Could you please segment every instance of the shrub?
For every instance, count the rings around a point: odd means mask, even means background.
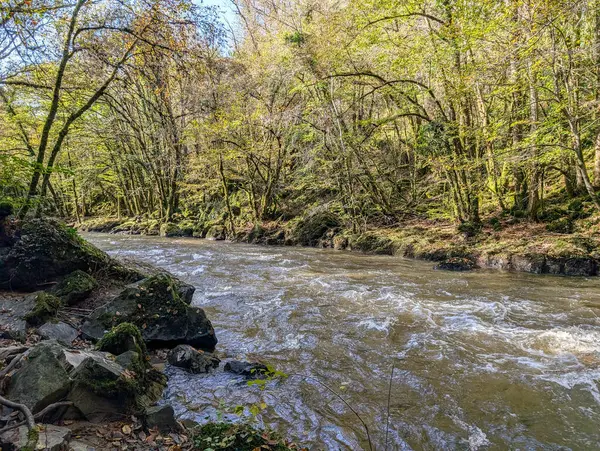
[[[569,234],[573,233],[574,226],[572,221],[568,218],[562,218],[557,220],[553,221],[546,225],[546,228],[549,232],[565,234]]]

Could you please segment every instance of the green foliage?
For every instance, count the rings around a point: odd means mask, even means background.
[[[569,234],[573,233],[574,226],[572,220],[569,218],[563,218],[554,220],[546,225],[546,229],[550,232],[565,234]]]
[[[294,449],[298,449],[295,445],[291,444],[268,431],[261,431],[246,423],[209,423],[192,430],[192,438],[194,445],[194,449],[206,451],[216,451],[220,450],[237,451],[252,451],[256,449],[261,449],[277,451],[285,451]]]

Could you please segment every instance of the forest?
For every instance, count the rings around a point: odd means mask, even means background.
[[[600,414],[600,278],[600,226],[600,0],[0,0],[0,445],[0,449],[243,450],[597,449]]]
[[[412,221],[450,225],[469,230],[515,224],[546,224],[546,231],[559,233],[590,232],[596,221],[576,222],[600,213],[597,191],[600,186],[600,5],[597,0],[489,0],[474,3],[452,0],[377,1],[233,0],[227,4],[236,13],[236,23],[224,20],[215,8],[184,0],[108,0],[104,1],[2,0],[0,50],[0,199],[13,203],[21,218],[28,214],[64,217],[80,223],[89,217],[134,218],[156,232],[166,224],[180,223],[200,237],[217,224],[228,237],[259,224],[280,224],[317,214],[354,233],[383,228],[399,228]]]

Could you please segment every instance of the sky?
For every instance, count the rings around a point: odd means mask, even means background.
[[[214,6],[218,7],[221,13],[223,18],[231,24],[233,25],[235,22],[235,14],[231,7],[231,0],[192,0],[197,4],[201,5]]]

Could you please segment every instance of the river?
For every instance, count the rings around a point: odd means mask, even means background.
[[[181,417],[204,421],[208,419],[235,419],[234,406],[256,404],[264,408],[255,420],[281,432],[312,449],[369,449],[366,430],[349,408],[320,383],[338,392],[369,427],[373,450],[389,449],[473,450],[494,449],[600,449],[600,278],[569,278],[484,271],[460,274],[432,270],[432,263],[319,249],[266,247],[201,240],[90,234],[85,237],[112,255],[138,259],[164,268],[197,287],[193,302],[204,309],[214,325],[219,342],[217,350],[222,358],[261,359],[293,377],[270,382],[263,390],[219,369],[210,375],[192,375],[168,367],[170,380],[165,396]],[[386,423],[389,392],[389,428]]]

